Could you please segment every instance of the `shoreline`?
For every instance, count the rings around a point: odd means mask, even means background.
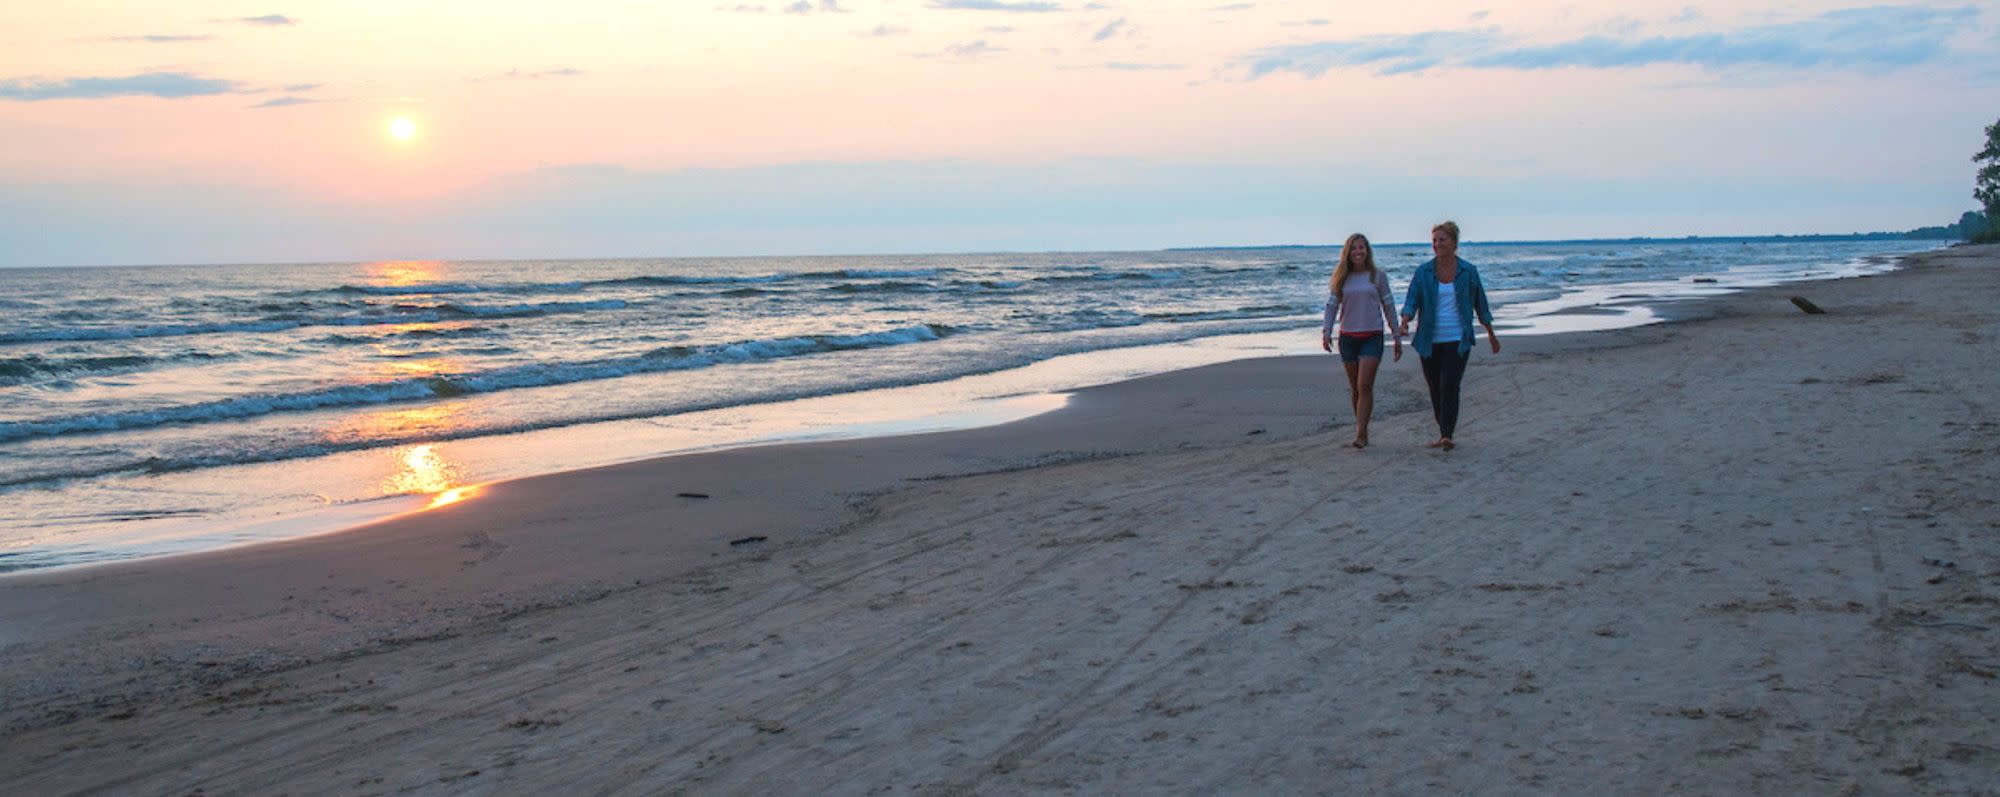
[[[1020,367],[927,383],[696,411],[672,416],[616,420],[355,450],[300,460],[273,461],[149,477],[114,476],[126,489],[151,494],[224,495],[223,504],[192,515],[178,505],[156,518],[140,510],[90,524],[44,531],[51,539],[85,531],[87,542],[9,550],[0,580],[15,574],[198,553],[334,533],[423,509],[435,494],[567,471],[736,448],[925,433],[987,426],[1031,416],[1059,404],[1063,395],[1094,386],[1250,357],[1320,355],[1307,332],[1232,333],[1145,346],[1079,352]],[[1820,265],[1776,279],[1763,272],[1717,272],[1694,282],[1684,279],[1584,285],[1548,290],[1497,307],[1503,337],[1606,331],[1684,319],[1704,300],[1770,285],[1847,278],[1891,270],[1896,259],[1868,258]],[[286,501],[228,494],[230,484],[257,484],[262,492],[292,496]],[[428,484],[422,493],[382,495],[376,485],[391,482]]]
[[[1506,341],[1502,355],[1474,354],[1458,452],[1424,452],[1425,404],[1413,357],[1383,367],[1373,448],[1345,451],[1336,367],[1306,357],[1235,361],[1081,390],[1066,408],[1008,425],[921,435],[735,449],[521,479],[443,509],[320,537],[0,579],[1,783],[32,792],[92,789],[376,791],[574,788],[859,793],[884,785],[944,793],[1224,787],[1554,791],[1975,791],[2000,759],[2000,701],[1992,700],[2000,609],[1999,511],[1986,495],[2000,431],[1976,397],[1996,380],[1977,365],[1991,340],[2000,248],[1967,247],[1915,255],[1887,275],[1755,289],[1686,307],[1695,321]],[[1443,483],[1467,500],[1442,527],[1425,497]],[[1912,350],[1905,341],[1942,329],[1959,345]],[[1831,312],[1806,317],[1783,298],[1804,293]]]

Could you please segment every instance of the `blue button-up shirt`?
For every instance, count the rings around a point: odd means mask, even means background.
[[[1433,323],[1438,303],[1439,285],[1436,275],[1436,262],[1434,258],[1420,265],[1413,276],[1402,310],[1402,316],[1420,318],[1420,324],[1412,340],[1412,345],[1419,357],[1431,357],[1435,328]],[[1469,353],[1474,342],[1473,319],[1487,326],[1492,325],[1492,316],[1477,269],[1461,257],[1453,285],[1461,334],[1457,345],[1461,354]]]

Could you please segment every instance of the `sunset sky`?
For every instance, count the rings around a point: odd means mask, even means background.
[[[321,1],[144,3],[67,0],[0,11],[0,266],[454,258],[519,258],[1113,249],[1327,242],[1361,230],[1382,241],[1422,241],[1432,221],[1456,217],[1470,240],[1874,231],[1947,223],[1973,208],[1971,156],[2000,112],[2000,3],[1628,2],[1089,2],[1021,0],[418,2]]]

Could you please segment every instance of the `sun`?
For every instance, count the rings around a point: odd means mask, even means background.
[[[390,136],[397,141],[410,141],[416,137],[418,130],[416,123],[408,117],[402,116],[396,116],[388,124],[388,131]]]

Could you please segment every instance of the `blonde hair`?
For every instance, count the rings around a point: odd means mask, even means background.
[[[1356,241],[1369,245],[1367,256],[1364,260],[1364,270],[1372,275],[1376,270],[1372,247],[1365,235],[1356,232],[1348,237],[1342,248],[1340,258],[1329,284],[1330,290],[1336,298],[1342,297],[1344,284],[1352,269],[1351,255]]]
[[[1433,234],[1441,231],[1445,232],[1452,242],[1456,245],[1460,240],[1460,230],[1458,225],[1453,221],[1448,220],[1435,225],[1432,229]]]

